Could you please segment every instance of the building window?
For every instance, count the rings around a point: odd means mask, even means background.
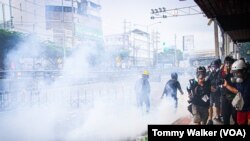
[[[90,1],[89,3],[90,7],[94,8],[95,9],[100,9],[101,7],[101,6]]]
[[[87,2],[77,2],[77,13],[81,15],[87,14],[86,13]]]
[[[46,6],[46,11],[58,12],[62,12],[62,6]],[[63,12],[72,12],[72,7],[66,6],[63,7]],[[75,11],[75,9],[73,6],[73,11]]]

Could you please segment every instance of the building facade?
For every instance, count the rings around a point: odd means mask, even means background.
[[[55,53],[49,58],[43,57],[49,62],[54,62],[51,64],[58,64],[62,65],[68,52],[69,52],[75,47],[88,48],[88,50],[94,49],[89,56],[95,59],[99,52],[94,52],[102,50],[103,46],[102,23],[101,17],[100,15],[101,5],[99,4],[99,0],[0,0],[0,29],[4,29],[13,31],[17,31],[28,35],[37,36],[42,42],[47,43],[53,43],[52,47],[47,49],[57,53]],[[45,56],[42,52],[39,57]],[[60,69],[63,67],[59,67]]]
[[[92,46],[102,46],[103,42],[102,27],[102,23],[100,14],[101,6],[99,0],[0,0],[0,10],[2,14],[0,14],[0,28],[6,29],[10,29],[14,31],[18,31],[24,33],[32,33],[37,35],[44,40],[48,40],[53,41],[57,44],[61,46],[70,48],[76,46],[85,46],[83,45]]]
[[[103,41],[102,28],[102,23],[100,14],[101,6],[99,0],[80,0],[76,1],[70,0],[46,0],[46,28],[52,30],[54,35],[53,35],[55,42],[59,43],[63,47],[86,46],[93,46],[98,47],[102,46]]]
[[[128,55],[126,59],[122,59],[116,63],[121,63],[128,68],[131,67],[148,67],[153,65],[155,54],[155,47],[154,47],[158,42],[154,39],[151,40],[151,38],[150,34],[139,29],[134,29],[124,34],[117,34],[106,36],[105,37],[105,48],[114,52],[118,53],[122,51],[128,52]]]
[[[11,13],[10,8],[11,10],[10,6],[11,7],[9,4],[10,0],[9,2],[7,1],[0,0],[0,14],[1,12],[0,17],[0,29],[9,29],[13,26],[12,24],[12,20],[10,15]]]
[[[0,23],[2,26],[0,26],[2,28],[20,32],[25,33],[30,33],[38,35],[40,37],[45,40],[52,40],[51,38],[52,32],[46,29],[46,25],[45,8],[44,9],[45,1],[43,0],[7,0],[2,1],[2,0],[1,1],[1,9],[0,9],[3,13],[0,18],[1,18]],[[2,24],[1,23],[2,20]]]

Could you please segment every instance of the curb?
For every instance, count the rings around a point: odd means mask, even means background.
[[[192,122],[192,118],[188,116],[184,116],[186,117],[182,117],[173,122],[172,125],[190,125]]]

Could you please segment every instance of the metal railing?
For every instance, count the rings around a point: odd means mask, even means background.
[[[56,70],[19,71],[15,70],[16,71],[0,71],[8,76],[4,79],[0,79],[0,110],[6,110],[18,108],[23,107],[36,106],[56,103],[76,108],[93,105],[94,101],[99,98],[103,98],[111,102],[115,100],[119,100],[123,103],[131,103],[135,102],[134,91],[134,86],[135,81],[134,79],[139,77],[141,70],[117,70],[101,72],[102,71],[96,71],[90,72],[82,78],[76,80],[68,73],[64,73],[68,76],[62,75],[64,72]],[[161,75],[169,73],[169,71],[159,70],[150,70],[150,77],[151,81],[161,81]],[[81,75],[81,72],[76,74]]]
[[[133,85],[122,84],[122,82],[118,82],[114,83],[110,82],[103,82],[101,83],[94,83],[76,84],[66,85],[44,86],[40,86],[39,84],[35,84],[30,86],[28,84],[23,87],[17,87],[16,89],[8,88],[0,91],[0,110],[8,110],[25,107],[29,107],[46,105],[53,104],[60,104],[69,107],[74,108],[87,107],[92,106],[95,100],[101,98],[111,102],[119,99],[121,103],[131,103],[131,99],[133,99]]]

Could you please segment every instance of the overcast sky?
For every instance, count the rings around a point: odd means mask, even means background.
[[[207,24],[209,20],[203,15],[182,16],[178,17],[170,17],[165,19],[159,18],[154,20],[150,19],[151,13],[150,15],[151,9],[166,7],[166,9],[170,9],[183,7],[197,5],[193,0],[182,1],[176,0],[100,0],[102,7],[101,13],[103,22],[104,35],[107,35],[117,33],[123,33],[124,25],[123,23],[125,19],[128,23],[127,28],[129,25],[146,31],[145,25],[155,24],[149,27],[149,31],[156,30],[160,31],[161,45],[164,41],[168,47],[175,45],[175,34],[176,36],[176,40],[177,48],[182,49],[182,37],[186,35],[194,35],[194,44],[195,50],[214,50],[214,42],[213,23],[209,27]],[[161,22],[162,23],[153,24],[157,22]],[[138,25],[143,25],[145,26],[139,26]],[[138,24],[137,26],[133,24]]]

